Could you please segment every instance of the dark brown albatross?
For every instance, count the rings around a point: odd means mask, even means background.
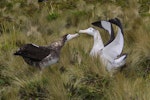
[[[32,66],[39,67],[40,69],[44,69],[43,68],[52,64],[54,64],[58,62],[60,55],[61,48],[64,46],[65,42],[66,42],[78,36],[78,33],[74,34],[67,34],[63,36],[60,40],[52,43],[48,46],[40,46],[33,44],[26,44],[19,49],[19,50],[14,53],[14,55],[21,56],[22,56],[26,63]]]

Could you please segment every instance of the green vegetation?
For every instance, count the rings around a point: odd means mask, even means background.
[[[37,0],[0,0],[0,7],[0,99],[3,100],[149,100],[150,96],[150,38],[150,4],[149,0],[129,0],[125,1],[115,0],[94,0],[49,0],[46,2],[38,3]],[[40,45],[47,45],[67,33],[72,33],[78,32],[79,29],[84,29],[90,27],[92,22],[99,20],[106,20],[117,16],[123,24],[124,32],[125,44],[123,52],[127,52],[128,56],[126,66],[122,70],[117,72],[114,76],[110,76],[101,63],[99,59],[89,57],[90,50],[93,44],[93,38],[86,35],[83,35],[67,43],[63,48],[61,52],[61,57],[60,62],[46,68],[41,72],[37,69],[26,64],[21,57],[16,57],[12,55],[19,47],[26,43],[34,43]],[[105,43],[109,40],[106,32],[99,28],[98,28]]]

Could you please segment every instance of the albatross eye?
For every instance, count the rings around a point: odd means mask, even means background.
[[[67,37],[67,39],[70,38],[70,34],[68,34]]]
[[[88,29],[91,31],[95,30],[91,27],[91,28]]]
[[[92,28],[88,29],[92,32],[95,30]]]

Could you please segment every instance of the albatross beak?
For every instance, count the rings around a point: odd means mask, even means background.
[[[67,38],[67,42],[68,41],[79,36],[79,34],[77,33],[73,34],[68,34]]]
[[[83,30],[79,30],[79,33],[87,33],[87,29]]]

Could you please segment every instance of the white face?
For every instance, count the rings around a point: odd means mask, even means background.
[[[74,38],[79,36],[79,34],[77,33],[75,34],[68,34],[67,37],[67,41],[68,41]]]
[[[96,31],[97,30],[91,27],[90,28],[83,30],[79,30],[79,33],[84,33],[94,36],[94,34]]]

